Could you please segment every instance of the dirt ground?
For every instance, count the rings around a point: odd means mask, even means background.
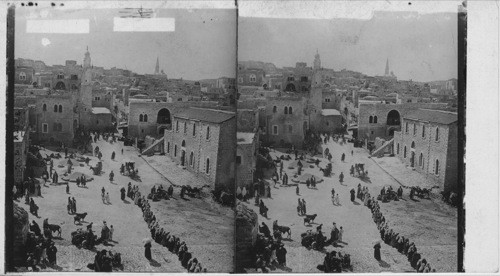
[[[295,186],[285,187],[271,185],[271,198],[262,199],[269,209],[268,220],[259,214],[259,223],[264,222],[271,228],[274,220],[278,220],[279,225],[290,226],[292,230],[292,241],[283,241],[287,250],[287,271],[277,270],[273,272],[320,272],[316,266],[323,263],[324,253],[306,249],[300,245],[300,234],[309,229],[314,231],[319,224],[323,224],[322,230],[329,237],[333,222],[344,229],[343,244],[336,248],[332,246],[326,247],[327,251],[335,250],[351,254],[352,272],[414,272],[406,257],[393,248],[383,243],[381,248],[382,262],[376,261],[373,256],[373,244],[381,239],[369,209],[357,199],[353,204],[350,200],[350,190],[357,187],[358,183],[369,188],[371,195],[378,195],[382,186],[389,185],[396,189],[401,185],[368,157],[368,153],[364,149],[354,148],[351,143],[341,145],[330,140],[323,148],[328,147],[333,156],[333,175],[317,185],[317,189],[308,189],[305,184],[300,184],[300,196],[296,195]],[[382,212],[392,228],[415,243],[418,250],[438,272],[456,272],[457,246],[457,211],[435,197],[413,201],[409,199],[409,190],[404,190],[403,200],[386,203],[380,203]],[[305,199],[307,206],[307,214],[318,214],[317,218],[312,226],[304,225],[303,220],[296,212],[297,198]],[[365,182],[349,175],[349,167],[355,163],[364,163],[370,178]],[[303,173],[310,173],[314,175],[323,176],[317,167],[309,168],[310,163],[306,163]],[[331,188],[339,194],[340,206],[334,206],[331,199]],[[284,169],[292,180],[295,171],[289,170],[287,165],[294,160],[284,161]],[[258,213],[258,208],[252,200],[246,204]],[[344,172],[344,184],[340,185],[338,175]],[[319,156],[321,162],[319,166],[324,168],[328,161]],[[271,151],[273,158],[284,153]],[[342,152],[346,154],[345,162],[340,161]],[[417,181],[407,177],[408,182]],[[355,155],[351,157],[351,149]]]
[[[141,211],[131,200],[120,201],[120,189],[130,182],[134,185],[138,185],[142,194],[147,195],[153,185],[162,184],[164,188],[169,185],[138,153],[133,147],[124,147],[122,142],[110,144],[101,140],[96,143],[103,153],[103,173],[87,184],[87,188],[78,188],[75,183],[70,183],[70,195],[66,194],[65,185],[52,185],[42,186],[42,197],[35,197],[34,201],[39,207],[39,219],[30,214],[30,221],[35,220],[41,227],[45,218],[49,218],[49,223],[60,225],[62,229],[61,239],[54,239],[58,249],[57,260],[59,271],[89,271],[87,264],[94,261],[95,252],[84,249],[79,249],[71,244],[71,232],[79,228],[85,228],[88,223],[93,222],[93,230],[99,235],[104,220],[108,226],[113,225],[114,229],[113,238],[116,242],[108,246],[98,245],[97,250],[105,249],[121,253],[124,271],[165,272],[185,272],[177,256],[154,242],[152,248],[153,261],[148,261],[144,256],[144,246],[143,239],[150,237],[150,233]],[[201,199],[189,198],[183,201],[179,196],[180,189],[176,187],[174,191],[174,199],[150,203],[160,224],[168,231],[186,241],[188,248],[209,272],[233,272],[234,240],[234,211],[215,203],[209,198]],[[128,159],[135,161],[141,178],[139,182],[119,174],[120,160]],[[84,225],[74,225],[73,216],[67,213],[66,205],[68,196],[76,198],[78,213],[88,212]],[[110,195],[111,205],[103,204],[100,194],[103,186]],[[92,171],[86,166],[74,166],[74,171],[82,172],[92,176]],[[60,182],[65,168],[60,168],[55,165],[63,159],[54,160],[54,168],[58,171]],[[111,170],[115,172],[115,179],[111,184],[108,175]],[[17,203],[28,211],[30,207],[22,201]],[[91,157],[90,165],[96,165],[97,157]],[[110,160],[112,151],[116,152],[116,161]],[[161,174],[168,176],[168,170]],[[43,151],[42,156],[50,151]],[[185,183],[174,183],[179,186]],[[120,154],[123,147],[124,155]],[[42,271],[53,270],[49,268]],[[169,165],[175,166],[174,162]]]

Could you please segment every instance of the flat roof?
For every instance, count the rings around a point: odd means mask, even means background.
[[[332,116],[339,115],[340,117],[341,113],[338,110],[334,109],[322,109],[321,111],[321,115],[324,116]]]
[[[457,113],[438,110],[426,109],[419,109],[406,114],[403,118],[411,120],[415,120],[431,122],[447,125],[458,121],[458,115]]]
[[[92,109],[92,113],[95,114],[111,114],[110,110],[108,108],[100,107],[93,107]]]
[[[173,115],[174,117],[186,119],[191,119],[215,123],[221,123],[235,117],[235,112],[220,110],[200,108],[191,107],[181,111],[178,113]]]

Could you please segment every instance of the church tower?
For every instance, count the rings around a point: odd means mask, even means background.
[[[314,66],[313,69],[315,70],[319,70],[321,67],[321,63],[320,56],[318,52],[318,49],[317,52],[315,56],[314,62]]]
[[[87,50],[84,57],[83,68],[83,72],[81,81],[80,92],[78,96],[77,104],[80,124],[87,128],[90,126],[91,120],[90,122],[92,111],[92,71],[90,54],[88,50],[88,45]]]
[[[389,66],[389,62],[387,58],[385,70],[385,76],[389,76],[390,74]]]
[[[156,66],[155,65],[155,70],[154,74],[157,75],[161,74],[160,73],[159,66],[159,57],[157,57]]]

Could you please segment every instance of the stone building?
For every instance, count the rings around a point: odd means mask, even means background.
[[[210,109],[196,108],[193,107],[180,110],[172,115],[172,128],[164,130],[164,150],[165,154],[171,157],[175,162],[184,167],[189,171],[209,181],[215,190],[227,190],[234,194],[235,177],[236,137],[236,117],[234,112]]]
[[[237,132],[236,174],[237,177],[236,182],[237,187],[249,187],[254,181],[254,175],[256,168],[256,159],[258,148],[258,133],[250,132]]]
[[[26,164],[30,138],[29,115],[30,107],[15,107],[14,110],[14,181],[18,183],[23,181],[25,176]]]
[[[313,69],[311,67],[307,67],[307,63],[303,62],[297,62],[295,67],[285,67],[283,71],[283,75],[282,90],[289,92],[308,93],[311,88],[311,78],[313,73]]]
[[[78,127],[79,115],[74,109],[75,95],[67,94],[55,94],[49,95],[37,96],[35,111],[36,117],[36,129],[34,130],[36,134],[33,140],[45,143],[61,142],[67,145],[71,145],[74,137],[74,130]]]
[[[33,68],[31,67],[16,67],[15,74],[15,84],[25,84],[32,85],[35,80],[35,72]]]
[[[406,165],[425,175],[440,184],[440,188],[445,191],[453,190],[457,187],[458,175],[458,115],[454,113],[436,110],[422,109],[418,109],[409,112],[403,116],[401,131],[396,131],[394,135],[394,152]]]
[[[253,183],[255,168],[256,170],[256,158],[259,147],[259,109],[242,109],[238,108],[237,115],[237,138],[236,173],[237,177],[236,182],[237,186],[241,187],[249,185]]]
[[[359,102],[359,113],[357,117],[358,121],[358,138],[369,141],[374,141],[377,136],[386,140],[390,140],[394,136],[394,132],[401,130],[401,125],[402,117],[412,111],[422,108],[437,109],[446,105],[447,104],[417,103],[388,104],[377,102]]]
[[[172,115],[182,110],[190,107],[211,108],[215,108],[227,110],[231,110],[233,107],[223,107],[217,106],[215,102],[201,101],[196,102],[192,101],[157,102],[152,102],[130,101],[128,108],[128,136],[134,138],[143,139],[147,136],[158,137],[162,137],[166,129],[171,129],[172,125]]]
[[[261,86],[263,85],[265,73],[264,70],[255,68],[241,68],[238,72],[238,85],[245,86]]]
[[[304,111],[304,107],[308,101],[304,98],[299,96],[289,97],[281,97],[267,98],[265,110],[265,124],[260,126],[265,129],[262,136],[263,140],[267,142],[278,146],[293,145],[301,148],[305,132],[309,127],[309,119]]]

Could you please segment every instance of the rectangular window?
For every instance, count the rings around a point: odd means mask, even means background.
[[[415,124],[413,124],[413,135],[415,136],[417,132],[417,125]]]
[[[278,135],[278,126],[277,125],[273,125],[273,135]]]
[[[422,128],[422,138],[425,138],[425,125],[423,125]]]
[[[48,124],[47,123],[43,123],[42,126],[42,133],[48,133]]]
[[[237,165],[241,164],[241,156],[236,156],[236,164],[239,164]]]
[[[291,125],[288,126],[289,133],[292,133],[293,131],[293,126]]]

